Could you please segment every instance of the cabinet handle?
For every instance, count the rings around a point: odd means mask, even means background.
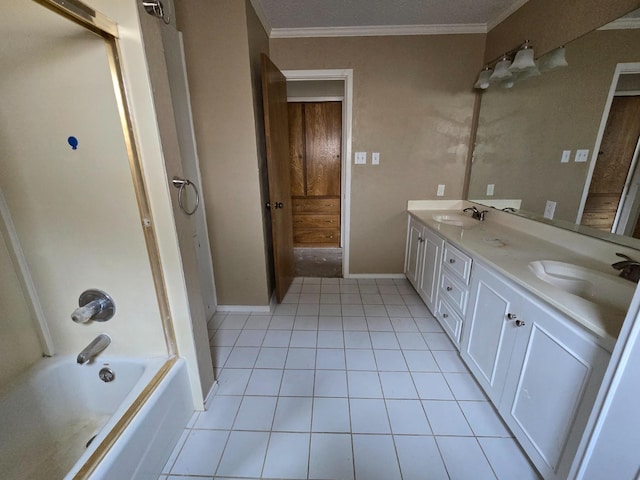
[[[448,318],[448,314],[447,313],[443,313],[442,316],[444,318]]]
[[[451,286],[447,286],[446,289],[448,291],[452,291],[452,287]]]
[[[517,325],[515,326],[521,327],[526,325],[524,321],[520,320],[516,320],[515,324]]]
[[[450,264],[454,264],[455,263],[455,259],[451,258],[450,257],[449,262]]]
[[[508,319],[510,320],[514,320],[518,317],[517,316],[516,314],[508,313],[507,316]]]

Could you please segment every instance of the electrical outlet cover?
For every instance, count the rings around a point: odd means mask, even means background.
[[[367,152],[355,152],[355,164],[366,164],[367,162]]]
[[[576,150],[575,158],[575,162],[587,162],[588,160],[589,150],[587,149],[579,149],[581,150]]]
[[[561,159],[561,163],[568,163],[570,160],[571,154],[571,150],[564,150]]]
[[[488,184],[487,186],[486,195],[488,196],[492,196],[494,195],[494,191],[495,185],[493,184]]]
[[[437,188],[437,196],[444,196],[445,190],[445,185],[443,184],[439,184]]]
[[[372,152],[372,165],[379,165],[380,161],[380,153],[378,152]]]
[[[555,214],[556,202],[548,200],[546,203],[546,205],[544,213],[544,218],[551,219],[553,219]]]

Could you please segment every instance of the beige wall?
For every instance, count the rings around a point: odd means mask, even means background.
[[[0,75],[0,125],[3,141],[0,145],[0,185],[6,201],[58,354],[76,354],[100,333],[107,332],[113,339],[107,353],[111,355],[158,355],[167,353],[125,145],[104,45],[100,38],[79,28],[35,3],[19,2],[3,10],[1,31],[5,40],[0,48],[1,64],[13,66]],[[116,303],[116,316],[107,323],[75,324],[69,316],[77,306],[79,294],[89,288],[100,288],[111,294]],[[79,138],[79,148],[73,151],[66,141],[69,134]]]
[[[406,202],[410,199],[436,199],[437,184],[446,184],[445,199],[456,199],[462,196],[467,152],[473,112],[474,96],[472,86],[484,53],[484,35],[441,35],[437,36],[416,36],[271,39],[271,58],[280,69],[353,69],[354,86],[352,151],[368,151],[381,152],[380,166],[352,165],[350,262],[349,271],[354,274],[375,273],[401,273],[403,268],[406,228]]]
[[[487,38],[485,61],[491,61],[505,52],[517,47],[527,39],[533,43],[537,56],[547,52],[595,29],[635,9],[640,7],[640,0],[530,0],[513,14],[490,31]]]
[[[256,114],[253,99],[247,11],[245,2],[234,0],[192,0],[175,4],[178,26],[183,34],[196,137],[202,178],[219,305],[268,305],[270,297],[262,209],[259,142],[256,133]]]
[[[555,70],[518,83],[510,90],[495,87],[483,92],[474,162],[472,167],[469,198],[484,199],[490,204],[492,198],[522,199],[522,209],[542,215],[547,200],[557,201],[555,218],[575,223],[590,162],[577,163],[573,161],[576,149],[593,150],[613,76],[618,63],[640,61],[640,29],[595,31],[568,44],[566,50],[569,67]],[[563,150],[572,150],[572,157],[569,163],[559,163]],[[495,196],[486,198],[486,186],[490,183],[495,184]]]

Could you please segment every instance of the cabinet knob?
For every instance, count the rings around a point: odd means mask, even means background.
[[[517,325],[515,326],[521,327],[526,325],[524,321],[520,320],[516,320],[515,324]]]
[[[454,258],[450,258],[449,261],[450,264],[454,264],[455,263],[455,259]]]
[[[514,320],[518,317],[517,316],[516,314],[508,313],[507,316],[508,319],[510,320]]]
[[[442,316],[444,318],[448,318],[448,314],[447,313],[443,313]]]
[[[451,286],[447,286],[446,289],[448,291],[452,291],[452,287]]]

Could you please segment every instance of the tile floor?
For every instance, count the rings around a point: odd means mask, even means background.
[[[465,367],[451,342],[405,279],[381,279],[373,280],[296,278],[284,302],[271,314],[216,313],[209,325],[213,357],[220,385],[215,396],[209,400],[207,412],[194,413],[159,480],[198,479],[353,479],[364,480],[461,479],[530,479],[539,478]]]

